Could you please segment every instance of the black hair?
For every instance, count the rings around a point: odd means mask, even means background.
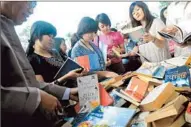
[[[47,22],[43,21],[37,21],[34,23],[33,24],[30,31],[30,37],[29,44],[26,51],[27,56],[29,56],[34,52],[34,48],[33,47],[35,43],[35,42],[37,39],[41,40],[43,35],[53,35],[55,37],[57,35],[57,31],[55,27],[51,24]]]
[[[148,5],[141,1],[136,1],[134,2],[130,5],[130,9],[129,14],[131,21],[133,27],[141,26],[141,22],[134,19],[132,14],[135,7],[136,6],[140,7],[141,9],[142,7],[142,11],[143,10],[146,22],[146,25],[145,30],[148,32],[150,28],[155,17],[153,16],[149,10]]]
[[[77,33],[77,35],[81,38],[83,37],[81,36],[87,33],[95,32],[96,33],[98,29],[98,28],[97,24],[95,20],[89,17],[83,17],[80,22],[78,26]]]
[[[71,37],[71,48],[74,47],[74,46],[80,38],[78,36],[75,32]]]
[[[99,23],[99,22],[103,24],[108,25],[111,27],[111,22],[107,14],[103,13],[99,14],[96,16],[96,22]]]
[[[65,44],[65,39],[60,37],[56,37],[55,39],[54,37],[54,43],[55,41],[54,48],[58,51],[60,51],[60,46],[63,41]]]
[[[164,15],[164,11],[167,10],[167,7],[165,7],[161,10],[160,15],[161,20],[165,23],[163,24],[166,24],[166,19]]]
[[[119,31],[115,28],[111,28],[110,30],[114,32],[115,32]]]

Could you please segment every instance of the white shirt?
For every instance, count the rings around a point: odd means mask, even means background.
[[[169,47],[168,49],[168,44],[165,40],[165,44],[164,48],[160,48],[156,46],[153,42],[149,42],[145,44],[139,46],[139,51],[141,55],[142,55],[152,62],[160,62],[162,61],[170,58]],[[153,21],[153,22],[149,31],[149,32],[151,35],[157,37],[155,36],[159,33],[157,32],[160,31],[164,28],[165,28],[165,25],[159,18],[155,18]],[[141,58],[142,62],[145,60]]]

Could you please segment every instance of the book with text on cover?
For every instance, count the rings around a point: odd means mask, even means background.
[[[91,112],[86,116],[84,118],[81,122],[73,124],[73,127],[126,127],[136,112],[136,110],[134,109],[127,108],[123,108],[108,106],[98,106]]]
[[[185,35],[180,27],[176,26],[176,27],[178,30],[176,35],[173,35],[166,33],[162,31],[158,31],[159,35],[160,35],[165,38],[168,39],[175,41],[177,43],[183,44],[184,43],[188,41],[191,41],[191,33],[189,33]]]
[[[85,108],[87,108],[91,110],[95,108],[96,106],[100,105],[100,92],[99,87],[97,74],[92,74],[94,75],[91,75],[80,77],[77,78],[78,89],[79,99],[80,109]]]
[[[167,70],[165,76],[165,82],[170,82],[177,87],[186,87],[190,88],[191,86],[190,72],[188,67],[184,65],[185,66],[182,66],[170,69]]]
[[[76,69],[82,69],[79,71],[83,71],[83,67],[81,66],[77,63],[68,57],[67,59],[56,74],[54,78],[55,79],[57,79],[63,76],[69,72]]]

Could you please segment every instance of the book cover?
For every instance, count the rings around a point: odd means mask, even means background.
[[[88,54],[90,55],[80,56],[75,58],[75,61],[81,66],[87,70],[91,71],[89,72],[96,71],[100,70],[101,67],[100,66],[99,59],[97,54]]]
[[[190,87],[191,85],[190,79],[190,75],[189,68],[186,66],[182,66],[178,67],[170,69],[167,70],[165,76],[165,82],[170,82],[177,87]]]
[[[149,114],[151,112],[140,112],[134,119],[130,127],[151,127],[151,124],[146,122],[145,119]]]
[[[132,118],[136,111],[135,109],[123,108],[107,106],[106,107],[102,106],[99,106],[97,107],[85,117],[84,118],[81,122],[74,125],[72,126],[77,127],[82,127],[86,126],[91,127],[89,126],[95,127],[99,126],[106,127],[126,127],[129,122]]]
[[[143,40],[143,36],[145,33],[145,31],[143,27],[141,26],[137,26],[139,27],[136,27],[128,29],[123,30],[123,34],[128,34],[130,39],[135,42],[139,45],[144,44]]]
[[[184,43],[191,40],[191,33],[185,34],[183,32],[181,28],[177,26],[176,27],[178,30],[176,34],[174,35],[167,33],[166,33],[162,31],[158,31],[159,35],[167,39],[175,41],[177,43],[183,44]]]
[[[107,62],[107,53],[108,45],[104,44],[103,42],[99,41],[99,48],[101,51],[102,52],[105,63]]]
[[[152,73],[153,77],[159,79],[163,79],[166,71],[166,68],[163,66],[158,66],[154,72]]]
[[[82,77],[78,77],[77,79],[78,89],[79,99],[80,109],[85,108],[87,108],[91,110],[97,106],[100,105],[100,93],[98,83],[98,79],[97,74],[92,74],[94,75],[90,75]]]
[[[113,100],[113,106],[118,107],[120,107],[126,103],[126,101],[115,93],[114,89],[115,90],[114,88],[109,94],[112,98]]]
[[[187,59],[185,63],[185,65],[189,67],[190,69],[191,67],[191,54]]]
[[[144,98],[146,91],[147,93],[148,85],[148,84],[137,77],[132,77],[126,89],[125,90],[125,94],[129,94],[127,95],[136,101],[139,102],[142,102],[140,101]]]
[[[67,59],[61,67],[54,77],[54,79],[57,79],[63,76],[69,72],[73,70],[81,68],[82,70],[80,71],[83,71],[83,67],[81,66],[77,63],[68,57]]]
[[[100,102],[102,106],[108,106],[113,104],[113,99],[101,84],[99,84],[100,96]]]

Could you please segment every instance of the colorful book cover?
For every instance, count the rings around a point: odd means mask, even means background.
[[[72,125],[75,127],[82,127],[86,126],[91,127],[89,126],[94,127],[126,127],[127,125],[130,121],[136,112],[136,110],[135,109],[123,108],[107,106],[106,107],[102,106],[99,106],[97,107],[85,117],[84,118],[81,122]]]
[[[118,107],[120,107],[126,103],[126,100],[125,100],[116,94],[115,95],[115,91],[114,90],[116,89],[113,90],[109,93],[113,100],[113,106]],[[119,89],[119,91],[120,91],[120,90]]]
[[[155,71],[154,71],[152,75],[154,75],[152,77],[160,79],[163,79],[165,74],[166,68],[163,66],[158,66]]]
[[[89,72],[96,71],[100,70],[101,66],[100,67],[99,59],[97,54],[88,54],[90,55],[80,56],[75,58],[75,61],[81,66],[87,70],[91,71]]]
[[[165,82],[170,82],[177,87],[191,87],[190,75],[189,68],[186,66],[182,66],[178,67],[170,69],[167,70],[165,76]]]
[[[79,99],[80,109],[84,109],[83,108],[92,110],[93,109],[99,105],[100,105],[100,95],[98,83],[98,79],[97,74],[92,74],[94,75],[90,75],[82,77],[78,77],[77,79],[78,89]]]
[[[126,89],[125,88],[125,93],[130,97],[136,101],[139,102],[144,98],[145,94],[146,93],[148,88],[148,84],[137,77],[132,77],[132,78],[129,83]]]
[[[99,84],[100,96],[100,102],[102,106],[108,106],[113,104],[113,99],[101,84]]]

